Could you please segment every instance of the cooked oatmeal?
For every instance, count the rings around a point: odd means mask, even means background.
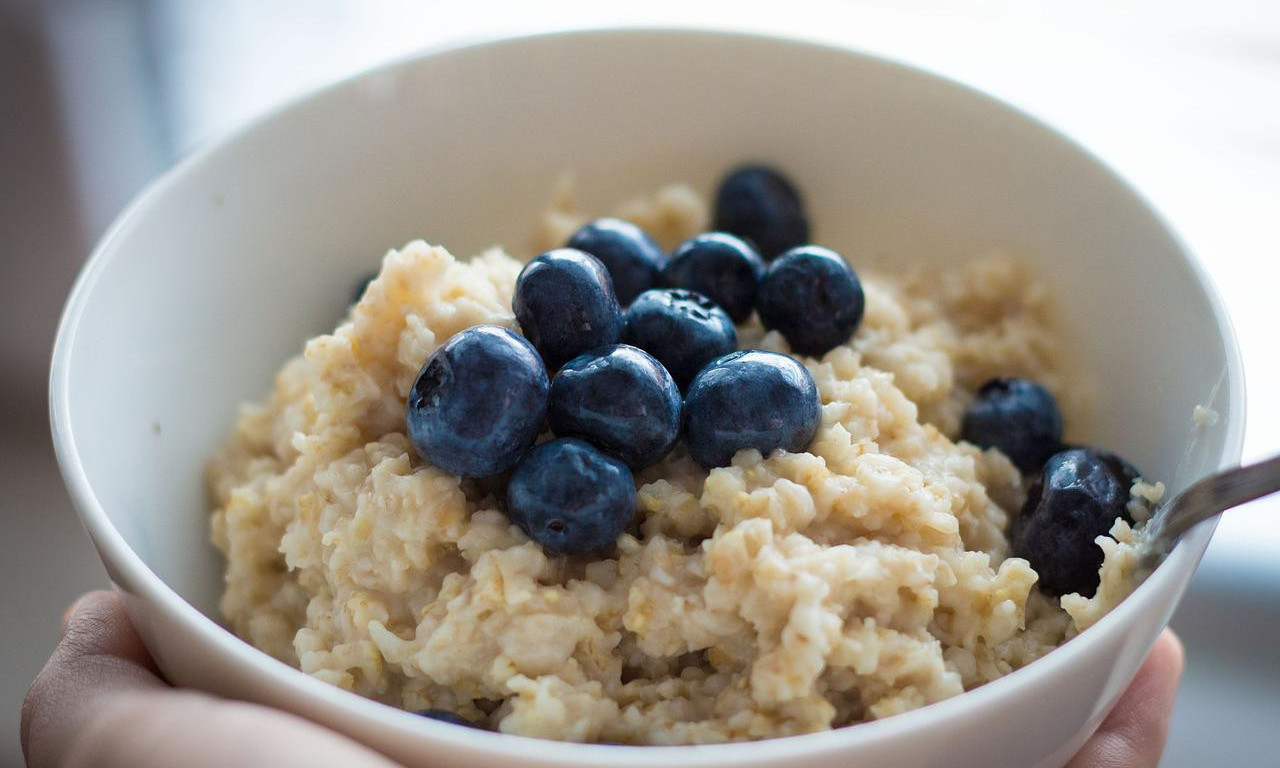
[[[214,542],[228,556],[222,612],[241,638],[317,678],[403,709],[445,709],[502,732],[578,741],[677,744],[753,739],[823,730],[912,710],[993,680],[1042,656],[1096,620],[1129,592],[1134,532],[1122,519],[1100,543],[1106,554],[1097,596],[1044,597],[1026,560],[1008,556],[1007,522],[1025,495],[1023,480],[1003,454],[955,442],[964,410],[980,383],[994,376],[1027,376],[1047,386],[1071,415],[1083,398],[1061,356],[1046,292],[1012,260],[992,255],[945,271],[863,272],[867,311],[855,338],[818,359],[803,358],[822,396],[822,427],[806,453],[740,451],[731,466],[704,471],[679,446],[667,459],[638,473],[637,522],[607,559],[549,557],[505,518],[493,484],[461,480],[419,460],[404,433],[404,401],[424,360],[452,334],[479,323],[515,327],[510,300],[522,262],[496,248],[460,261],[443,248],[415,241],[385,257],[380,274],[335,332],[315,338],[281,370],[268,400],[244,408],[232,437],[210,465]],[[695,191],[674,185],[618,209],[668,247],[705,227],[708,208]],[[581,222],[566,188],[538,228],[539,249],[559,245]],[[739,346],[787,352],[786,341],[751,320],[739,328]],[[1135,483],[1134,519],[1163,488]]]

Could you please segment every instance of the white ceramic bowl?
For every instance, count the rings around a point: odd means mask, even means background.
[[[218,625],[221,563],[209,543],[202,466],[231,426],[238,403],[263,397],[279,364],[339,317],[354,282],[386,249],[420,236],[465,254],[497,242],[523,246],[559,172],[575,171],[581,200],[605,205],[672,180],[687,180],[705,191],[728,166],[746,158],[766,158],[793,173],[810,202],[817,238],[854,260],[955,261],[997,246],[1012,249],[1051,279],[1082,366],[1096,380],[1101,417],[1076,435],[1119,451],[1174,488],[1239,458],[1244,419],[1241,368],[1226,313],[1205,276],[1158,216],[1106,167],[1051,129],[973,90],[897,64],[838,49],[762,37],[691,31],[607,31],[537,36],[435,52],[355,78],[288,106],[184,161],[133,203],[97,248],[74,289],[58,336],[51,382],[53,429],[63,472],[82,517],[144,640],[172,682],[287,709],[362,740],[411,766],[639,766],[1058,766],[1075,751],[1128,682],[1183,593],[1212,534],[1207,527],[1194,531],[1152,579],[1092,629],[1034,664],[968,694],[906,714],[847,729],[746,745],[652,748],[571,745],[454,728],[396,711],[316,681],[254,650]],[[1197,434],[1190,415],[1201,402],[1220,412],[1218,425]]]

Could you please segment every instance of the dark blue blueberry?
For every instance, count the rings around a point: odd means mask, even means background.
[[[378,274],[376,272],[365,276],[359,280],[355,287],[352,297],[351,304],[357,303],[362,299],[370,284],[377,278]]]
[[[857,328],[864,314],[865,296],[861,283],[856,274],[840,255],[826,248],[810,245],[792,249],[781,256],[770,265],[761,283],[757,297],[757,310],[764,326],[781,332],[795,353],[817,357],[848,341]]]
[[[589,349],[618,342],[622,326],[622,314],[607,271],[598,259],[579,250],[564,248],[545,252],[529,262],[517,278],[513,300],[513,309],[522,331],[542,356],[551,371]]]
[[[665,256],[661,248],[648,234],[632,223],[614,218],[601,218],[588,223],[569,238],[566,246],[590,253],[603,263],[612,277],[614,290],[620,303],[625,306],[641,293],[658,284]]]
[[[690,385],[685,402],[685,441],[690,455],[705,468],[728,465],[737,451],[752,448],[767,456],[776,449],[798,452],[807,449],[817,432],[821,418],[821,403],[814,381],[806,368],[790,356],[759,350],[745,350],[724,356],[707,365]]]
[[[456,725],[473,728],[478,728],[476,724],[461,716],[447,710],[437,709],[426,709],[415,712],[419,716]]]
[[[1050,456],[1029,489],[1027,499],[1015,523],[1011,542],[1013,555],[1026,558],[1039,576],[1038,586],[1051,597],[1075,592],[1090,598],[1095,594],[1099,583],[1099,570],[1105,555],[1095,542],[1097,537],[1107,534],[1118,517],[1133,522],[1126,508],[1136,473],[1132,466],[1112,454],[1085,448],[1075,448]]]
[[[682,401],[679,389],[666,369],[648,353],[629,345],[613,345],[591,351],[572,360],[562,367],[552,381],[548,418],[556,436],[580,438],[619,458],[635,470],[651,465],[667,454],[679,438]]]
[[[639,295],[626,312],[622,341],[647,351],[663,364],[682,391],[704,366],[712,360],[736,349],[737,343],[736,330],[730,317],[706,297],[696,292],[680,289],[654,289]]]
[[[983,448],[998,448],[1024,473],[1036,472],[1049,457],[1061,449],[1064,423],[1053,395],[1041,385],[1025,379],[1013,378],[996,378],[984,383],[964,415],[961,438]]]
[[[586,554],[610,545],[624,531],[634,515],[636,492],[633,478],[626,465],[584,441],[573,438],[560,438],[535,446],[517,466],[509,482],[507,494],[509,518],[531,538],[552,554]]]
[[[714,228],[749,239],[767,260],[791,248],[809,242],[809,226],[802,200],[793,184],[778,170],[766,166],[754,165],[741,167],[728,174],[721,182],[715,198]]]
[[[550,387],[546,368],[528,341],[504,327],[476,326],[457,333],[431,355],[422,368],[407,400],[406,427],[415,449],[428,462],[448,472],[464,477],[482,477],[502,472],[514,466],[536,438],[545,419]]]
[[[749,317],[755,306],[757,290],[765,269],[764,262],[754,248],[742,239],[727,233],[714,232],[701,234],[687,240],[675,249],[662,274],[668,286],[692,290],[703,294],[721,307],[738,324]]]
[[[1070,445],[1064,444],[1057,453],[1062,453],[1075,450],[1084,451],[1103,465],[1116,479],[1126,494],[1126,506],[1128,498],[1127,494],[1134,484],[1141,476],[1140,470],[1123,458],[1109,451],[1084,445]],[[1015,540],[1020,534],[1023,521],[1022,515],[1018,514],[1013,516],[1010,526],[1010,541]],[[1041,473],[1037,472],[1032,481],[1033,486]],[[1128,518],[1127,505],[1124,517]]]
[[[1127,494],[1135,482],[1141,478],[1141,472],[1132,464],[1118,455],[1108,451],[1092,448],[1086,449],[1097,455],[1103,463],[1107,466],[1124,488]],[[1084,448],[1082,445],[1077,447]]]

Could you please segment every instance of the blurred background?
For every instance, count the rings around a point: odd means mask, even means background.
[[[0,766],[22,765],[16,732],[22,695],[56,639],[60,614],[75,595],[107,581],[63,491],[48,438],[45,392],[47,365],[57,317],[77,270],[98,237],[138,190],[193,148],[306,91],[426,47],[521,32],[583,26],[676,24],[766,31],[847,45],[917,64],[984,89],[1037,115],[1076,138],[1126,176],[1170,219],[1215,278],[1235,321],[1245,359],[1250,413],[1245,459],[1280,449],[1280,379],[1280,355],[1274,353],[1280,232],[1280,4],[1270,0],[968,0],[796,0],[768,5],[689,0],[504,2],[477,0],[0,0],[0,513],[7,524],[0,540]],[[1174,625],[1187,643],[1189,661],[1163,766],[1274,766],[1275,725],[1280,719],[1280,498],[1234,511],[1224,520]]]

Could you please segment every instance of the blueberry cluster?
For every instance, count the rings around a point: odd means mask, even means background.
[[[1028,560],[1039,576],[1039,588],[1053,597],[1073,592],[1092,597],[1097,590],[1103,553],[1094,540],[1107,534],[1118,517],[1133,523],[1127,507],[1132,486],[1141,475],[1133,466],[1113,453],[1091,448],[1063,445],[1063,421],[1054,396],[1039,383],[1019,378],[995,378],[983,384],[964,416],[961,438],[984,448],[999,448],[1023,474],[1034,475],[1024,505],[1012,522],[1010,536],[1012,553]]]
[[[817,433],[822,408],[809,370],[790,356],[759,350],[739,351],[735,324],[758,312],[765,326],[781,331],[797,352],[818,356],[850,339],[861,318],[865,299],[857,276],[837,253],[808,243],[809,224],[796,188],[775,169],[748,165],[725,176],[716,195],[716,232],[700,234],[679,245],[669,258],[649,235],[632,223],[610,218],[593,220],[572,235],[565,246],[532,258],[517,278],[512,307],[522,335],[497,326],[476,326],[454,335],[425,362],[407,400],[406,425],[414,447],[428,462],[462,477],[505,477],[507,516],[551,554],[582,555],[609,547],[630,523],[635,510],[634,472],[663,459],[683,436],[690,455],[706,468],[727,465],[739,449],[804,451]],[[546,426],[555,438],[534,446]]]

